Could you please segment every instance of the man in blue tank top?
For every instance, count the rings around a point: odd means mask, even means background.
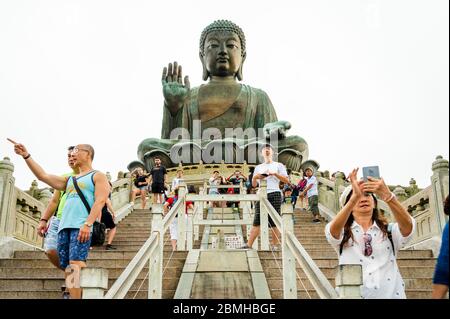
[[[79,144],[73,150],[73,156],[75,163],[79,170],[79,174],[75,177],[79,187],[91,208],[89,213],[76,191],[73,182],[73,177],[69,176],[60,176],[48,174],[33,159],[23,144],[14,143],[14,149],[17,154],[22,156],[30,169],[37,178],[55,189],[66,192],[67,197],[58,231],[58,254],[61,268],[66,270],[66,286],[69,291],[71,299],[77,299],[81,298],[81,289],[79,285],[79,277],[81,268],[85,267],[90,245],[92,228],[94,221],[101,217],[102,209],[106,202],[110,191],[108,180],[105,174],[93,170],[92,163],[94,156],[94,150],[92,146],[87,144]]]

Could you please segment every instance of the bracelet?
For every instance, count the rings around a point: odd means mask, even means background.
[[[43,221],[48,222],[48,220],[46,219],[41,218],[40,221]]]
[[[394,193],[392,192],[391,191],[391,195],[388,199],[384,200],[387,204],[388,203],[391,201],[396,197]]]
[[[24,160],[26,160],[31,157],[31,156],[30,152],[26,157],[23,157]]]

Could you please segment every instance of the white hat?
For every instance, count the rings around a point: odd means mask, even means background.
[[[339,201],[341,208],[343,208],[345,204],[345,202],[348,196],[352,190],[352,185],[348,185],[350,186],[347,186],[341,195]]]

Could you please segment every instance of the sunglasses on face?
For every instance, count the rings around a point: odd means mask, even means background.
[[[80,148],[74,148],[72,152],[72,154],[76,154],[80,151],[84,151],[89,152],[89,150]]]
[[[365,234],[363,235],[364,245],[364,255],[367,256],[371,256],[373,251],[371,243],[372,241],[372,236],[369,234]]]

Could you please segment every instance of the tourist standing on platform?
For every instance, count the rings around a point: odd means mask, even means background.
[[[155,166],[151,169],[150,174],[151,191],[153,195],[153,203],[164,203],[163,197],[165,193],[167,181],[167,171],[165,167],[161,163],[161,159],[155,156],[154,160]]]
[[[42,215],[37,230],[39,236],[44,236],[44,249],[45,253],[52,264],[60,270],[60,266],[57,248],[58,230],[63,211],[67,198],[67,194],[63,191],[55,190],[52,198],[43,214]],[[74,157],[72,153],[74,146],[70,146],[68,149],[68,164],[72,171],[71,173],[62,176],[66,177],[79,174],[78,166],[76,168]]]
[[[131,205],[134,205],[134,203],[136,196],[140,195],[141,201],[141,208],[145,210],[147,195],[147,191],[149,183],[149,177],[146,173],[145,175],[143,168],[137,168],[136,172],[136,176],[134,182],[134,186],[137,188],[132,190],[131,201]]]
[[[285,166],[281,163],[273,161],[273,150],[271,144],[266,144],[262,149],[262,154],[265,162],[255,167],[252,183],[253,188],[258,186],[263,178],[267,181],[267,196],[268,200],[277,213],[281,214],[282,193],[279,186],[280,182],[287,183],[289,182],[287,171]],[[260,233],[260,204],[258,201],[255,206],[255,215],[253,225],[248,243],[243,246],[242,249],[252,248],[254,242]],[[272,231],[272,249],[277,250],[280,242],[281,235],[275,224],[269,215],[269,227]]]
[[[213,195],[219,195],[221,194],[219,190],[218,186],[225,185],[226,185],[226,182],[224,177],[220,176],[220,175],[219,171],[214,171],[213,174],[209,180],[209,185],[210,185],[208,194]],[[213,202],[212,201],[211,206],[212,207],[219,205],[220,207],[224,207],[226,206],[226,202]]]
[[[447,298],[447,294],[449,290],[449,222],[447,221],[443,231],[440,253],[439,254],[435,270],[433,281],[433,286],[432,299],[442,299]],[[444,212],[447,216],[449,215],[450,207],[449,197],[447,194],[444,204]]]
[[[236,171],[225,180],[229,182],[233,185],[239,185],[242,183],[240,182],[245,183],[247,180],[247,178],[238,170]],[[234,194],[239,194],[240,192],[239,188],[234,188]]]
[[[101,222],[105,224],[106,228],[108,231],[108,239],[107,243],[105,247],[106,250],[115,250],[118,249],[112,246],[112,242],[116,234],[117,228],[116,229],[115,218],[115,213],[112,204],[111,200],[112,192],[112,185],[113,184],[109,183],[111,190],[105,206],[102,209],[102,211]]]
[[[307,177],[307,181],[306,186],[302,193],[303,198],[306,194],[308,201],[309,206],[309,210],[313,215],[313,223],[320,223],[319,215],[318,198],[318,182],[316,177],[314,176],[312,168],[306,168],[305,173]]]
[[[226,181],[230,183],[234,186],[238,186],[242,183],[240,182],[244,183],[248,180],[247,179],[239,170],[236,170],[235,172],[226,179]],[[232,190],[231,194],[240,194],[240,189],[238,188],[232,188]],[[236,202],[231,202],[231,206],[233,206],[236,210],[236,207],[237,209],[239,204]]]
[[[182,169],[178,169],[177,172],[177,176],[173,179],[172,184],[171,190],[173,193],[175,189],[176,190],[182,181],[184,180],[183,175],[183,171]]]
[[[386,185],[383,179],[376,179],[369,177],[367,182],[357,180],[358,169],[354,169],[349,177],[352,184],[345,189],[340,199],[341,210],[330,223],[326,224],[325,233],[328,241],[339,254],[339,264],[361,264],[363,275],[362,297],[366,299],[406,299],[405,286],[397,265],[396,258],[400,249],[404,247],[414,234],[415,228],[415,221],[409,214]],[[396,223],[389,224],[377,207],[378,198],[383,200],[391,210]]]
[[[74,283],[79,283],[80,269],[86,267],[86,260],[88,256],[91,239],[92,227],[95,221],[100,218],[102,209],[106,202],[110,189],[106,175],[92,169],[92,163],[94,156],[94,151],[93,147],[87,144],[80,144],[75,147],[72,152],[74,156],[75,164],[79,169],[77,176],[63,177],[46,173],[33,159],[23,144],[15,143],[14,149],[17,154],[23,157],[26,163],[35,176],[41,181],[56,189],[67,193],[67,197],[58,231],[58,254],[61,268],[66,270],[66,285],[72,299],[80,299],[82,291],[78,284],[74,286]],[[75,181],[91,208],[91,212],[88,212],[76,190]],[[71,274],[71,278],[68,278],[68,274]]]

